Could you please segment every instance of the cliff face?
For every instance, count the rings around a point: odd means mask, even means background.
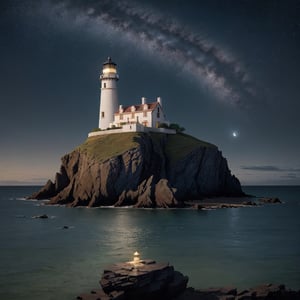
[[[198,199],[204,196],[239,196],[243,195],[238,179],[230,173],[226,160],[216,146],[198,140],[190,136],[184,135],[172,135],[148,133],[128,133],[126,134],[115,134],[90,138],[82,145],[62,158],[62,162],[60,172],[56,174],[55,182],[48,181],[46,185],[38,192],[31,196],[31,198],[42,199],[50,199],[50,203],[57,204],[68,204],[72,206],[97,206],[112,205],[117,206],[134,205],[138,207],[182,207],[185,200]]]

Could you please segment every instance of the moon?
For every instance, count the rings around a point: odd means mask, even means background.
[[[233,137],[236,138],[238,137],[238,132],[237,131],[233,131],[232,134]]]

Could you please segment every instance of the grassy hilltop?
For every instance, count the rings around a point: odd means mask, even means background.
[[[50,181],[39,191],[31,197],[35,199],[51,199],[51,204],[66,204],[72,206],[88,206],[92,207],[105,206],[114,206],[157,207],[184,207],[186,201],[209,196],[243,196],[240,184],[237,178],[231,174],[226,160],[216,146],[200,140],[186,134],[142,133],[116,133],[102,136],[91,137],[73,151],[63,157],[60,172],[56,174],[55,182]]]
[[[164,144],[164,151],[171,162],[175,162],[197,148],[202,147],[217,147],[212,144],[199,140],[189,135],[183,134],[168,135],[163,133],[139,133],[135,132],[133,133],[119,133],[93,137],[88,138],[84,143],[77,148],[80,151],[87,154],[87,155],[96,159],[100,162],[102,162],[110,158],[121,154],[130,149],[138,147],[141,139],[146,135],[150,136],[155,148]]]

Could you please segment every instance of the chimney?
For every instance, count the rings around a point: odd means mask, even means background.
[[[123,105],[119,105],[119,112],[122,113],[123,111]]]
[[[146,99],[147,98],[143,97],[140,99],[142,100],[142,104],[146,104]]]
[[[161,97],[157,97],[157,101],[162,107],[162,98]]]

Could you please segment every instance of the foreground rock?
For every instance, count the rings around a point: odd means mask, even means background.
[[[81,300],[148,300],[152,299],[159,300],[235,300],[265,299],[292,300],[300,299],[300,291],[294,291],[286,289],[284,285],[266,284],[252,288],[240,290],[234,287],[211,288],[195,290],[194,288],[187,288],[188,277],[173,269],[175,268],[167,263],[158,263],[152,260],[141,260],[136,265],[132,262],[114,264],[105,269],[100,282],[101,288],[93,290],[90,293],[82,294],[75,299]]]
[[[284,285],[265,284],[252,288],[239,291],[235,288],[230,287],[216,288],[210,288],[206,289],[196,290],[192,288],[187,288],[177,296],[166,296],[161,299],[167,300],[253,300],[257,299],[264,300],[262,299],[271,300],[300,300],[300,291],[295,291],[286,289]],[[103,290],[99,289],[100,290],[93,290],[87,294],[83,294],[77,297],[78,300],[125,300],[130,298],[125,298],[124,293],[120,292],[113,292],[110,294],[105,294]],[[139,298],[142,299],[160,299],[160,298],[146,298]]]
[[[158,263],[152,260],[143,260],[135,265],[132,262],[115,264],[109,267],[105,270],[100,282],[103,290],[95,290],[88,294],[82,294],[76,298],[81,300],[94,299],[108,299],[139,300],[141,299],[146,300],[155,299],[159,300],[168,299],[172,299],[182,293],[186,288],[188,280],[188,276],[184,276],[179,272],[174,270],[174,268],[167,263]]]
[[[206,289],[196,290],[192,288],[188,288],[179,296],[174,298],[174,300],[241,300],[262,299],[289,300],[293,300],[300,299],[300,291],[294,291],[286,289],[284,285],[265,284],[252,288],[244,290],[239,291],[235,288],[230,287],[220,288],[212,288]]]
[[[49,181],[41,190],[29,197],[37,199],[51,199],[50,204],[67,204],[71,206],[125,206],[132,205],[136,207],[184,207],[187,200],[200,199],[207,196],[244,196],[237,178],[231,174],[226,160],[216,146],[196,139],[190,136],[179,134],[174,135],[147,133],[124,133],[101,136],[90,138],[83,144],[72,152],[63,157],[60,172],[56,174],[55,182]]]

